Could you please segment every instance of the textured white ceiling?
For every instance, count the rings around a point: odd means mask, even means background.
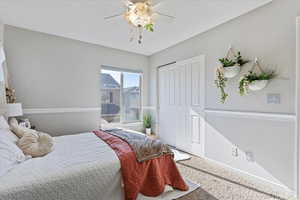
[[[130,33],[130,27],[126,21],[121,17],[108,21],[104,20],[104,17],[125,11],[121,0],[0,0],[0,19],[6,24],[69,38],[92,43],[146,55],[150,55],[169,47],[239,16],[272,1],[270,0],[159,0],[161,1],[156,8],[156,11],[162,12],[176,17],[175,21],[165,17],[159,17],[156,22],[154,33],[144,32],[143,44],[139,45],[136,41],[129,43]]]

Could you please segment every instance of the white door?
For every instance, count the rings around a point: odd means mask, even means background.
[[[204,143],[204,123],[205,87],[205,67],[204,56],[201,56],[183,61],[167,66],[160,68],[158,72],[159,80],[158,78],[159,90],[159,135],[162,140],[173,146],[199,156],[203,155]]]

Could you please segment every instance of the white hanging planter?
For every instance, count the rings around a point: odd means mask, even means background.
[[[234,65],[236,66],[228,67],[223,67],[224,73],[224,77],[227,78],[233,78],[237,76],[240,72],[241,68],[239,65]]]
[[[258,91],[264,89],[267,85],[269,81],[267,80],[258,80],[251,82],[248,86],[249,89],[253,91]]]

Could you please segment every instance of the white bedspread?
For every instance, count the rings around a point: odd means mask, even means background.
[[[18,166],[2,177],[0,177],[0,200],[123,200],[123,192],[121,186],[120,164],[116,155],[109,146],[92,133],[87,133],[78,135],[55,137],[55,150],[46,156],[41,158],[36,158],[28,160]]]
[[[31,159],[24,162],[0,178],[0,200],[124,200],[123,190],[121,186],[121,180],[120,163],[118,158],[112,149],[104,142],[92,133],[85,133],[77,135],[55,137],[55,147],[54,151],[44,157]],[[194,190],[199,186],[188,181],[190,188],[189,192],[182,192],[174,190],[170,193],[170,188],[166,188],[166,192],[159,197],[151,198],[139,195],[138,200],[167,200],[174,199]]]

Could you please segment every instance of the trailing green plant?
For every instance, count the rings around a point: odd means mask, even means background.
[[[147,128],[145,129],[150,128],[151,128],[152,120],[152,118],[150,114],[145,114],[143,118],[143,122],[144,128]]]
[[[262,80],[270,80],[274,78],[275,76],[275,71],[263,72],[259,74],[254,73],[253,71],[249,71],[249,73],[245,75],[240,79],[239,86],[239,92],[241,96],[242,96],[248,93],[248,90],[249,84],[255,81]]]
[[[145,30],[152,32],[154,32],[154,24],[152,23],[148,23],[150,24],[147,24],[144,26]]]
[[[219,67],[216,71],[216,78],[215,83],[218,89],[219,87],[221,94],[221,103],[225,103],[226,99],[227,99],[228,95],[225,91],[226,84],[227,78],[224,77],[224,73],[222,72],[220,68]]]

